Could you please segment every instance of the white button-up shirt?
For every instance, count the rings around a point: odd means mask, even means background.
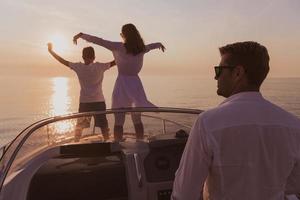
[[[111,67],[111,63],[103,63],[95,62],[88,65],[84,65],[86,64],[80,62],[76,63],[71,63],[70,61],[69,66],[70,68],[75,71],[79,80],[80,86],[80,96],[79,100],[81,103],[96,102],[104,102],[105,100],[102,89],[102,84],[104,73],[107,70]]]
[[[178,169],[176,175],[173,188],[172,200],[195,200],[202,199],[202,191],[205,180],[210,200],[283,200],[285,193],[300,193],[300,121],[298,118],[266,100],[262,96],[259,92],[243,92],[231,96],[217,107],[200,114],[192,129]]]

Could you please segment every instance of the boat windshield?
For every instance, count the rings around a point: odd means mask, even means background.
[[[79,143],[129,143],[142,142],[147,143],[158,140],[162,140],[171,135],[174,139],[183,138],[187,138],[189,132],[196,118],[201,111],[200,110],[160,108],[150,109],[138,109],[108,110],[104,112],[99,112],[79,113],[70,115],[51,118],[40,121],[28,127],[7,147],[1,160],[0,167],[1,172],[0,177],[2,187],[11,175],[17,174],[29,164],[32,158],[54,147],[63,145]]]

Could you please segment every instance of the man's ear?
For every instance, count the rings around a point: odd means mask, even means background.
[[[244,78],[245,74],[245,70],[243,66],[239,65],[234,69],[234,74],[235,78],[239,80]]]

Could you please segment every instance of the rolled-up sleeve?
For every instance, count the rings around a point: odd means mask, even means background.
[[[175,180],[173,186],[173,190],[171,198],[173,200],[197,200],[202,199],[203,196],[202,192],[205,181],[208,175],[209,168],[211,164],[212,160],[212,154],[207,144],[206,134],[204,126],[200,115],[198,119],[195,123],[191,131],[184,151],[181,159],[180,164],[175,176]]]

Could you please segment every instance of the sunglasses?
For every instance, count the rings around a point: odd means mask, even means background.
[[[233,69],[237,66],[216,66],[214,67],[215,71],[215,79],[218,79],[221,74],[223,69]]]

